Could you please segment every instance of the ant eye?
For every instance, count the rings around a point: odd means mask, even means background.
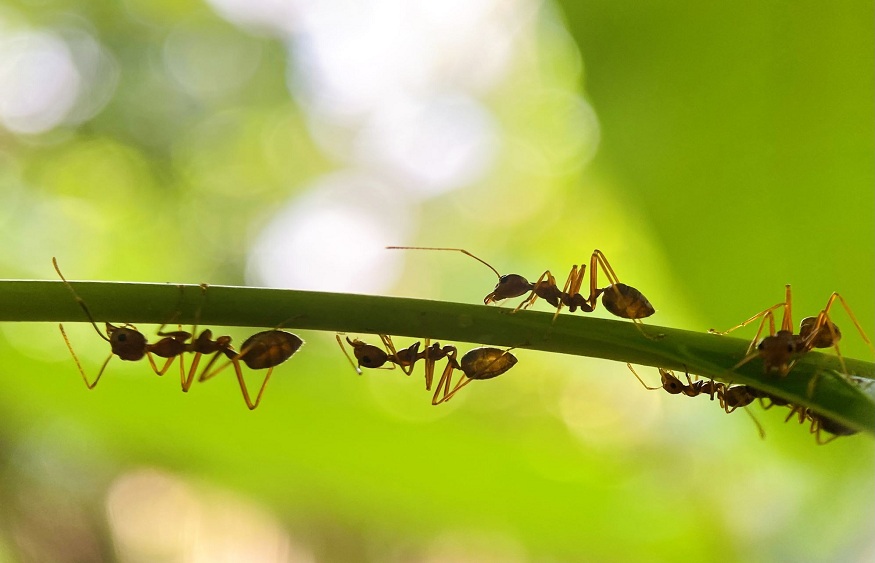
[[[765,348],[764,344],[766,343],[763,341],[764,342],[760,342],[758,346],[757,345],[758,350],[763,350]]]
[[[117,336],[117,340],[121,342],[125,342],[127,339],[126,334],[122,333]]]
[[[787,352],[789,353],[793,353],[794,351],[794,347],[792,344],[788,344],[787,348]]]

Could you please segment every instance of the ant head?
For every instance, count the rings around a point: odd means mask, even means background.
[[[785,374],[789,368],[789,364],[794,355],[800,352],[800,338],[789,331],[782,330],[771,336],[766,337],[757,345],[758,354],[763,360],[764,367],[766,371],[779,371]]]
[[[460,363],[463,372],[468,378],[481,380],[494,378],[506,372],[514,366],[518,361],[516,357],[508,351],[503,349],[491,347],[479,347],[468,351],[462,357]]]
[[[353,347],[353,351],[360,367],[372,368],[378,368],[383,366],[388,360],[388,354],[383,350],[376,346],[371,345],[357,339],[351,340],[347,337],[347,342]]]
[[[146,354],[147,341],[144,335],[137,330],[133,326],[127,325],[118,327],[106,322],[106,330],[113,354],[126,361],[138,361]]]
[[[520,296],[533,289],[533,284],[521,275],[515,274],[510,274],[499,276],[499,280],[493,291],[484,298],[484,304],[490,303]]]
[[[800,336],[808,342],[808,346],[816,348],[828,348],[834,346],[841,338],[841,332],[839,328],[826,317],[822,323],[818,326],[818,317],[806,317],[801,321],[800,328]]]
[[[670,372],[659,367],[659,371],[661,376],[663,389],[670,394],[678,394],[682,392],[684,388],[684,384],[675,376]]]

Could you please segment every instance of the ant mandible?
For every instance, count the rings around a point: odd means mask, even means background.
[[[455,251],[460,252],[484,264],[498,276],[498,282],[494,289],[484,299],[484,305],[530,293],[512,312],[530,307],[540,297],[556,308],[554,321],[563,307],[567,307],[571,313],[579,309],[586,313],[594,311],[600,295],[604,306],[612,315],[632,320],[643,334],[649,338],[655,338],[643,331],[641,319],[648,317],[654,313],[655,309],[643,294],[634,287],[621,283],[603,253],[599,249],[594,250],[590,258],[589,289],[588,298],[581,294],[580,289],[586,276],[586,264],[573,265],[564,285],[560,291],[555,278],[549,270],[545,271],[534,284],[519,274],[510,274],[502,275],[489,263],[466,250],[458,248],[397,246],[390,246],[386,249]],[[610,285],[599,289],[597,278],[599,267],[608,278]]]

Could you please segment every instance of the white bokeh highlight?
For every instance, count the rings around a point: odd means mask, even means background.
[[[333,292],[379,293],[399,275],[401,266],[399,253],[385,252],[384,247],[405,240],[416,218],[416,208],[395,197],[390,187],[365,174],[345,173],[325,178],[313,185],[305,195],[295,198],[285,207],[276,212],[267,224],[261,228],[250,250],[246,278],[247,284]]]

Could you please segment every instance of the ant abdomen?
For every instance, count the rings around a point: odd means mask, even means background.
[[[809,346],[816,348],[829,348],[834,346],[841,338],[841,332],[838,326],[828,320],[826,322],[831,326],[822,326],[818,327],[818,317],[805,317],[800,324],[800,336],[807,340]]]
[[[460,366],[464,374],[470,379],[483,380],[493,378],[503,374],[512,368],[518,361],[516,357],[507,350],[491,347],[479,347],[468,351],[462,357],[460,361]]]
[[[639,319],[648,317],[655,313],[655,309],[643,294],[635,288],[622,283],[617,283],[600,290],[602,293],[602,304],[609,312],[618,317],[630,319]]]
[[[296,335],[285,331],[277,330],[270,330],[257,333],[251,336],[242,344],[239,358],[251,369],[265,369],[274,367],[288,360],[303,345],[303,340]]]

